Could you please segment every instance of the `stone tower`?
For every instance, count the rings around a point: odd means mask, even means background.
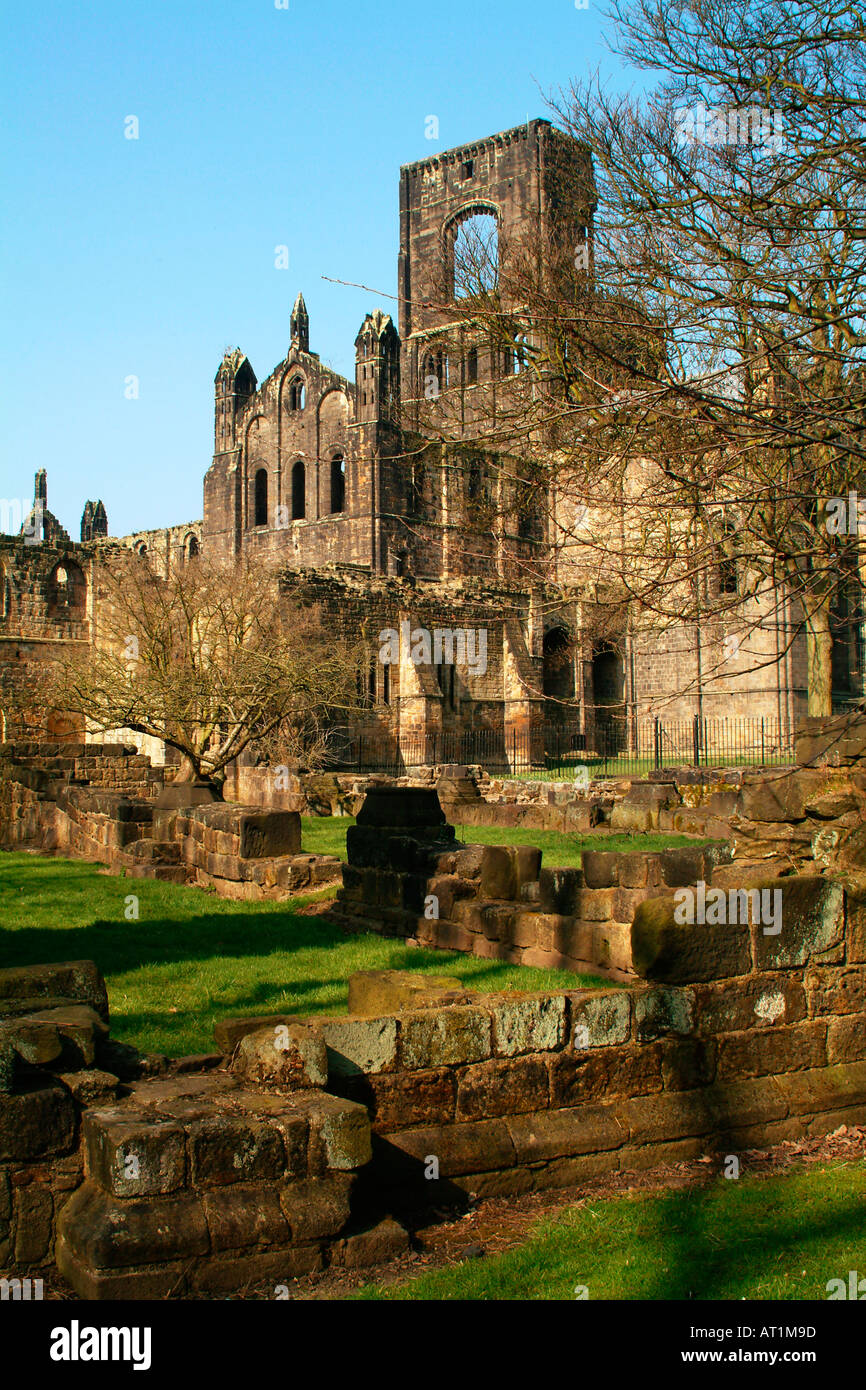
[[[87,543],[102,537],[107,537],[108,533],[107,515],[101,499],[95,502],[88,500],[85,505],[81,520],[80,538],[82,543]]]
[[[309,316],[302,293],[298,293],[292,312],[291,319],[291,346],[299,351],[309,353]]]

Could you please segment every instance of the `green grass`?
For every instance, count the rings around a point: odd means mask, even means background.
[[[589,1300],[827,1299],[827,1281],[866,1268],[866,1235],[862,1216],[866,1199],[866,1164],[823,1164],[768,1177],[720,1178],[708,1188],[592,1201],[536,1226],[525,1243],[498,1256],[473,1260],[435,1271],[401,1286],[366,1286],[357,1296],[366,1299],[459,1300],[575,1300],[577,1286],[587,1286]]]
[[[518,827],[496,826],[456,826],[458,838],[464,843],[504,845],[532,845],[542,850],[544,867],[580,867],[583,851],[589,849],[621,851],[654,851],[703,843],[683,835],[658,833],[612,834],[575,834]],[[342,860],[346,858],[345,840],[347,828],[355,823],[350,817],[302,817],[302,842],[304,850],[313,853],[338,855]]]
[[[580,867],[584,850],[627,851],[658,851],[671,848],[698,845],[705,842],[687,836],[661,833],[609,834],[574,834],[517,827],[467,826],[457,828],[458,837],[467,843],[490,844],[531,845],[543,850],[543,866],[561,868]]]
[[[347,1009],[348,976],[356,970],[374,968],[429,970],[452,975],[473,989],[555,989],[605,981],[561,972],[519,967],[463,955],[417,949],[376,935],[348,936],[320,919],[298,913],[298,907],[316,898],[332,896],[332,888],[284,903],[237,903],[200,889],[108,875],[95,865],[80,861],[9,853],[0,855],[0,967],[81,958],[94,959],[108,983],[113,1036],[143,1049],[172,1055],[211,1050],[214,1021],[233,1014],[343,1012]],[[466,843],[532,844],[542,849],[546,865],[578,867],[585,847],[652,850],[695,842],[679,835],[582,836],[510,827],[458,827],[458,836]],[[304,817],[302,831],[304,850],[345,856],[345,832],[354,821],[347,817]],[[125,919],[125,899],[132,893],[139,901],[139,920]]]
[[[316,897],[331,896],[333,889],[283,903],[238,903],[197,888],[107,875],[91,863],[17,853],[0,854],[0,967],[75,959],[93,959],[107,980],[112,1020],[112,1036],[144,1050],[176,1055],[212,1050],[214,1021],[237,1014],[346,1012],[349,975],[358,969],[381,968],[424,970],[454,976],[476,990],[573,988],[584,982],[606,983],[564,972],[518,967],[468,956],[413,948],[375,935],[349,936],[318,918],[299,914],[296,908]],[[139,899],[139,920],[125,919],[125,900],[130,893]]]

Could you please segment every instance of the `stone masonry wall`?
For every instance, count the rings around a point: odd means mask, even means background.
[[[347,835],[348,863],[342,867],[343,882],[332,917],[348,931],[376,931],[433,947],[538,967],[600,973],[622,981],[632,975],[630,926],[637,906],[646,898],[703,880],[711,882],[730,856],[724,845],[668,850],[660,853],[585,851],[582,869],[541,869],[541,851],[529,846],[461,845],[456,841],[434,790],[386,788],[372,789]]]
[[[732,1153],[866,1120],[866,884],[813,875],[783,879],[783,930],[768,936],[754,921],[722,928],[679,925],[669,897],[645,899],[630,931],[635,987],[479,994],[455,981],[407,972],[362,972],[349,980],[349,1015],[221,1020],[214,1033],[221,1054],[147,1068],[148,1060],[111,1052],[100,977],[89,962],[0,972],[0,1252],[7,1274],[50,1268],[51,1257],[79,1295],[92,1298],[177,1297],[189,1292],[228,1293],[258,1280],[276,1284],[326,1266],[379,1263],[407,1250],[407,1231],[386,1213],[452,1207],[466,1198],[516,1194],[715,1153]]]

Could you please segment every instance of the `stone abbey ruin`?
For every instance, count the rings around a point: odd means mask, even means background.
[[[0,969],[0,1271],[21,1278],[58,1271],[82,1299],[218,1296],[326,1271],[376,1266],[406,1253],[419,1212],[577,1184],[595,1177],[811,1136],[866,1122],[866,721],[855,713],[805,719],[806,653],[792,606],[782,646],[776,615],[742,594],[754,643],[714,676],[730,632],[717,623],[658,630],[633,611],[601,636],[592,590],[525,493],[520,461],[490,446],[491,427],[524,387],[517,348],[505,359],[446,316],[437,288],[468,222],[492,217],[501,234],[568,215],[585,238],[593,223],[592,176],[582,149],[539,120],[518,128],[402,168],[400,180],[399,323],[375,309],[358,330],[354,382],[337,375],[311,351],[308,311],[298,295],[287,356],[261,385],[243,351],[227,350],[216,375],[214,459],[205,476],[202,521],[111,539],[103,503],[88,501],[76,543],[47,509],[47,477],[39,472],[32,512],[0,544],[0,848],[83,857],[126,879],[152,878],[258,903],[333,884],[329,919],[348,933],[369,932],[455,954],[601,977],[602,987],[481,993],[452,978],[410,971],[360,971],[349,979],[348,1014],[251,1016],[219,1021],[210,1054],[167,1059],[113,1041],[105,981],[93,960]],[[123,729],[96,737],[78,717],[6,698],[59,651],[98,643],[102,566],[132,551],[161,575],[195,562],[266,556],[303,581],[330,630],[366,636],[370,677],[344,737],[389,740],[395,768],[273,769],[244,759],[229,767],[222,792],[181,781],[165,748]],[[779,766],[673,765],[562,782],[542,775],[546,729],[559,725],[587,757],[612,730],[626,743],[639,719],[661,709],[688,718],[742,713],[774,724]],[[485,633],[484,662],[378,660],[378,634],[403,625]],[[539,848],[459,842],[455,825],[598,834],[577,870],[544,863]],[[861,614],[839,611],[833,652],[837,694],[851,698],[862,687]],[[301,815],[351,815],[346,860],[304,852]],[[489,736],[487,763],[407,756],[410,745],[471,733]],[[610,831],[683,834],[686,848],[618,852],[605,848]],[[561,209],[552,172],[565,164],[584,181],[584,205]],[[508,759],[518,737],[537,761],[538,777],[522,781]],[[737,583],[723,555],[718,583]],[[701,909],[684,920],[681,894]]]
[[[217,1023],[212,1055],[169,1059],[112,1043],[104,981],[91,961],[0,970],[0,1244],[4,1266],[21,1277],[57,1268],[81,1298],[120,1298],[212,1295],[335,1269],[381,1264],[407,1252],[416,1213],[477,1198],[576,1185],[593,1177],[825,1133],[866,1118],[866,725],[845,719],[812,722],[798,742],[802,766],[765,773],[685,772],[589,791],[558,810],[579,824],[702,825],[695,847],[657,852],[586,851],[581,870],[544,868],[538,849],[461,845],[443,810],[467,805],[468,770],[444,768],[437,779],[355,779],[355,787],[330,785],[358,809],[332,917],[348,931],[374,931],[452,952],[607,976],[609,987],[485,994],[421,972],[360,972],[349,980],[349,1015],[243,1017]],[[296,886],[333,878],[337,862],[301,854],[299,812],[227,803],[161,810],[151,792],[162,781],[133,750],[69,746],[68,757],[52,747],[5,750],[0,775],[5,846],[52,844],[128,873],[205,884],[231,894],[289,896]],[[694,888],[745,904],[740,917],[683,923],[676,894]],[[778,894],[778,929],[760,916],[761,897]],[[518,808],[479,797],[491,815]],[[289,795],[308,810],[302,778]]]
[[[607,595],[582,552],[580,524],[552,494],[541,496],[520,458],[509,453],[510,420],[533,391],[518,342],[506,350],[472,334],[449,279],[468,233],[480,222],[504,249],[529,232],[591,242],[594,200],[592,167],[584,148],[541,119],[516,128],[403,167],[400,174],[399,325],[379,308],[367,314],[356,337],[354,381],[329,369],[311,348],[311,325],[302,294],[293,306],[287,355],[261,384],[242,349],[227,350],[215,376],[213,460],[204,477],[203,519],[111,540],[103,502],[87,501],[76,542],[49,510],[45,471],[37,474],[34,506],[15,534],[0,536],[0,737],[9,740],[85,734],[58,711],[14,707],[7,694],[33,666],[68,644],[94,642],[99,629],[100,565],[118,546],[138,553],[160,572],[200,556],[216,561],[251,555],[280,563],[287,575],[302,576],[330,631],[365,636],[370,655],[364,705],[345,732],[350,741],[378,736],[396,750],[436,737],[485,736],[502,766],[515,739],[540,758],[550,726],[559,726],[578,747],[625,746],[647,720],[742,717],[772,725],[776,746],[788,748],[806,707],[806,648],[796,596],[754,594],[723,544],[708,571],[705,618],[660,626],[639,604]],[[398,662],[380,662],[378,633],[408,622],[430,630],[484,632],[485,660],[474,665],[446,659],[412,661],[402,645]],[[862,689],[862,614],[840,594],[833,625],[833,691],[838,701],[853,700]],[[602,536],[618,523],[616,510],[590,518],[593,532]]]

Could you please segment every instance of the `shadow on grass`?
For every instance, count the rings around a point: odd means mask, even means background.
[[[734,1186],[742,1180],[720,1178],[713,1186],[646,1199],[640,1234],[644,1276],[639,1296],[648,1300],[703,1300],[759,1297],[758,1288],[766,1284],[768,1298],[783,1296],[777,1285],[782,1281],[791,1298],[826,1299],[826,1281],[846,1275],[858,1249],[861,1260],[864,1246],[863,1192],[827,1191],[833,1177],[806,1171],[797,1174],[769,1175]],[[834,1255],[825,1248],[829,1244],[850,1246],[850,1260],[842,1250]],[[806,1192],[809,1181],[823,1190]],[[719,1190],[729,1184],[732,1191]]]

